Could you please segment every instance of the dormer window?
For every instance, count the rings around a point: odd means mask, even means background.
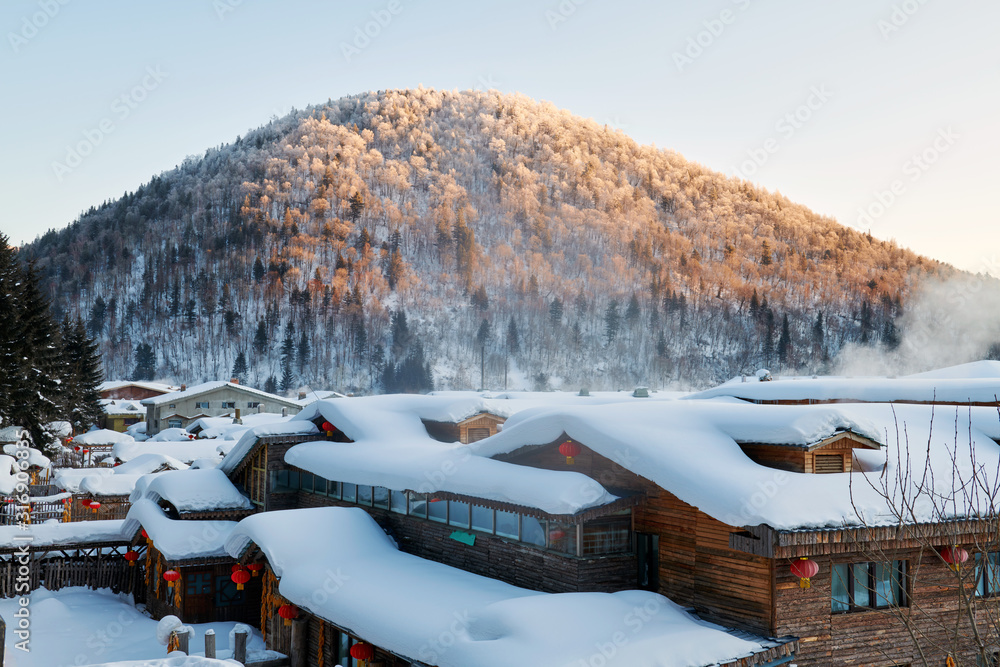
[[[742,450],[753,461],[761,465],[791,472],[819,474],[827,474],[852,472],[855,450],[877,450],[882,447],[881,443],[851,431],[839,431],[833,435],[811,444],[757,443],[739,443]]]

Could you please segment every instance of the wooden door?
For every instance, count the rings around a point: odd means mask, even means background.
[[[182,620],[186,623],[200,623],[212,621],[212,616],[214,597],[214,580],[213,571],[194,571],[185,573],[185,592],[183,608],[184,616]]]

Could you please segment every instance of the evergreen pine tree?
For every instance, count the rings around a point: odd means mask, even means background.
[[[617,337],[620,326],[620,317],[618,303],[616,299],[612,299],[607,308],[604,319],[605,325],[605,338],[608,345]]]
[[[267,327],[264,319],[262,317],[258,322],[254,338],[253,345],[254,350],[259,354],[262,355],[266,352],[269,346]]]
[[[151,345],[147,343],[139,343],[136,348],[136,365],[131,377],[132,381],[153,380],[156,373],[156,355]]]
[[[249,370],[245,353],[241,350],[236,357],[231,376],[238,379],[241,385],[246,383],[246,377]]]
[[[264,391],[268,393],[275,394],[277,391],[277,381],[274,375],[270,375],[265,382],[264,387]]]
[[[549,310],[549,318],[553,326],[557,326],[561,324],[563,315],[563,301],[557,297],[550,303]]]
[[[286,327],[286,334],[282,344],[281,353],[281,362],[282,374],[280,386],[282,392],[287,392],[291,387],[295,380],[293,372],[293,367],[295,355],[294,325],[290,320]]]
[[[69,419],[77,432],[86,431],[97,422],[104,412],[100,402],[99,387],[103,379],[100,356],[96,342],[88,336],[83,321],[77,318],[70,331],[64,334],[64,352],[72,374],[73,381],[71,394],[73,398]]]
[[[786,313],[783,317],[781,334],[778,343],[777,351],[779,362],[783,365],[790,363],[792,352],[792,343],[790,333],[789,319]]]
[[[310,358],[310,344],[306,332],[302,330],[297,349],[297,359],[299,371],[300,374],[304,374]]]

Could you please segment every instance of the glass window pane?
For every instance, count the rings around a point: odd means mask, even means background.
[[[453,526],[469,528],[470,524],[470,510],[469,503],[452,500],[449,503],[449,524]]]
[[[333,498],[341,498],[341,483],[337,481],[330,480],[328,483],[328,495]]]
[[[342,489],[342,500],[349,502],[356,502],[357,492],[357,488],[355,484],[347,483],[342,483],[341,487]]]
[[[583,555],[598,555],[627,552],[631,550],[631,521],[629,517],[623,516],[595,520],[585,523],[583,527]]]
[[[576,555],[576,538],[577,526],[570,524],[562,524],[554,522],[549,522],[548,527],[548,548],[564,554]]]
[[[521,516],[521,540],[527,543],[544,547],[546,544],[546,532],[544,522],[533,517],[525,516]]]
[[[428,518],[433,521],[444,523],[447,521],[447,514],[448,502],[441,499],[435,498],[429,498],[427,504],[428,514]]]
[[[300,476],[300,489],[307,492],[312,492],[314,489],[314,476],[310,473],[306,472],[302,472]]]
[[[476,530],[492,533],[493,527],[494,513],[492,509],[479,506],[473,505],[472,510],[472,528]]]
[[[374,487],[373,492],[373,505],[378,508],[388,509],[389,505],[389,490],[384,487]]]
[[[1000,592],[1000,553],[994,552],[987,554],[984,581],[984,593],[988,595],[994,595]]]
[[[390,509],[394,512],[402,514],[406,514],[407,510],[407,498],[404,492],[392,490],[390,498]]]
[[[849,566],[846,564],[834,564],[832,568],[832,603],[831,607],[832,611],[837,612],[848,611],[850,607],[848,583],[848,572]]]
[[[409,512],[410,515],[422,518],[427,518],[427,507],[426,494],[410,493]]]
[[[864,607],[871,606],[868,574],[869,576],[869,567],[868,563],[858,563],[852,565],[853,587],[853,602],[855,606]]]
[[[372,487],[364,485],[357,485],[357,503],[370,506],[372,502]]]
[[[288,489],[298,489],[300,484],[300,476],[299,471],[288,470]]]
[[[875,585],[875,593],[874,606],[879,607],[886,607],[896,603],[895,586],[898,580],[894,575],[894,563],[874,563]]]
[[[503,537],[518,539],[520,534],[519,529],[518,515],[515,513],[497,510],[496,513],[496,534]]]

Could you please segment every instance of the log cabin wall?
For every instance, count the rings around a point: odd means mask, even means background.
[[[526,466],[550,470],[576,472],[589,476],[609,490],[655,493],[659,488],[654,483],[635,474],[615,460],[606,457],[581,444],[581,453],[574,457],[574,464],[567,464],[566,457],[558,452],[558,445],[568,438],[563,437],[555,442],[546,445],[525,447],[507,455],[498,455],[492,458]],[[615,455],[623,464],[629,464],[631,455],[626,447]]]
[[[498,424],[504,423],[505,419],[491,414],[484,413],[468,419],[458,424],[459,436],[459,441],[464,444],[468,444],[495,435],[498,431]]]
[[[870,559],[862,554],[839,554],[812,556],[820,568],[808,589],[799,588],[799,579],[790,573],[789,560],[776,560],[776,596],[777,636],[792,635],[800,639],[795,661],[802,667],[864,665],[868,667],[889,667],[924,664],[905,626],[892,611],[881,609],[834,613],[831,608],[833,564],[860,563]],[[949,632],[959,631],[968,634],[970,627],[959,608],[955,576],[933,553],[919,549],[894,550],[886,545],[886,557],[907,561],[910,568],[907,585],[909,608],[919,629],[927,638],[921,641],[930,664],[945,664],[946,654],[940,647],[949,645]],[[998,599],[979,599],[980,624],[985,622],[987,613],[996,619]],[[969,651],[955,656],[959,664],[976,665],[975,655]]]
[[[361,506],[314,494],[301,492],[287,495],[295,500],[298,507],[360,507],[372,515],[378,524],[392,533],[402,551],[430,560],[529,589],[554,593],[587,591],[592,592],[610,592],[636,588],[637,565],[634,553],[592,557],[570,557],[492,535],[461,529],[476,535],[475,545],[471,546],[449,539],[456,527],[437,523],[376,508]]]
[[[811,467],[812,462],[811,455],[803,449],[788,447],[779,447],[770,445],[750,444],[740,444],[741,448],[748,458],[761,465],[791,472],[812,472]]]
[[[681,605],[694,607],[697,613],[705,619],[740,627],[769,636],[782,636],[774,634],[772,560],[730,548],[729,534],[736,529],[712,518],[665,491],[660,491],[635,510],[634,526],[637,532],[659,534],[659,592]]]

